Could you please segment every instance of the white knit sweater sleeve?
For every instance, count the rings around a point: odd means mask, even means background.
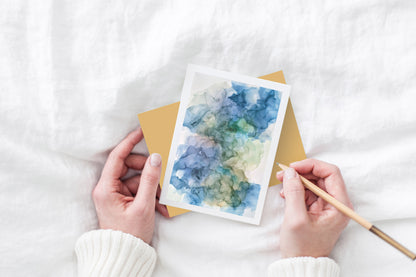
[[[338,266],[333,259],[322,257],[318,258],[308,257],[298,257],[294,258],[283,259],[278,261],[271,264],[268,269],[268,277],[338,277],[340,274],[340,270]]]
[[[119,231],[107,230],[96,230],[85,233],[81,236],[76,243],[75,250],[78,261],[78,276],[82,277],[86,276],[91,277],[95,276],[140,277],[151,276],[156,260],[156,253],[154,249],[146,243],[139,239],[131,235]]]

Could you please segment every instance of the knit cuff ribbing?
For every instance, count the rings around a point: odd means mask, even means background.
[[[85,233],[81,236],[76,243],[75,250],[78,260],[78,272],[79,276],[149,276],[152,274],[156,260],[156,253],[153,248],[141,240],[131,235],[119,231],[107,230],[96,230]]]
[[[283,259],[278,261],[271,264],[268,269],[268,276],[271,277],[277,276],[282,277],[321,277],[335,277],[339,276],[340,272],[339,266],[332,259],[323,257],[318,258],[308,257],[298,257],[294,258]]]

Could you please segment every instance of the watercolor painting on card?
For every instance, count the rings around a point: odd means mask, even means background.
[[[188,66],[181,101],[161,195],[160,202],[168,205],[254,224],[259,224],[278,142],[289,95],[289,86],[273,82],[193,65]]]

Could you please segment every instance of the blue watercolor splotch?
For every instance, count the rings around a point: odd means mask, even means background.
[[[258,166],[258,162],[263,155],[263,143],[271,138],[264,133],[270,125],[275,123],[280,105],[281,95],[280,91],[259,87],[251,86],[237,82],[231,82],[231,86],[207,89],[201,93],[208,101],[192,104],[192,98],[186,112],[183,127],[187,128],[193,135],[186,137],[186,142],[178,147],[170,181],[177,193],[184,196],[183,202],[193,205],[209,207],[219,207],[222,211],[238,215],[244,215],[248,211],[251,217],[254,216],[261,187],[259,184],[249,182],[243,169]],[[244,159],[249,151],[252,158]]]

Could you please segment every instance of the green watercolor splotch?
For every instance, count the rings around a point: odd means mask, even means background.
[[[177,193],[184,196],[184,202],[193,205],[216,208],[229,213],[253,217],[256,209],[261,186],[256,183],[249,183],[246,173],[257,168],[263,158],[265,145],[271,141],[270,135],[265,132],[270,125],[275,123],[280,105],[281,93],[276,90],[252,86],[236,82],[224,82],[194,94],[186,111],[183,127],[187,128],[191,133],[186,139],[184,144],[179,145],[170,181]]]

